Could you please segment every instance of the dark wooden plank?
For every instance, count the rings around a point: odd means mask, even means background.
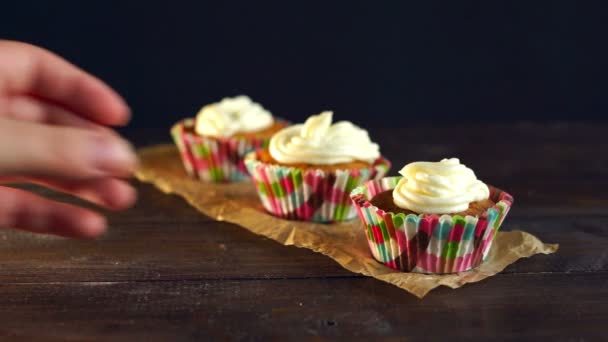
[[[0,239],[8,242],[0,245],[0,281],[37,282],[78,281],[107,281],[128,280],[234,278],[270,278],[328,276],[346,276],[351,274],[330,259],[304,249],[282,246],[271,240],[251,233],[233,224],[214,221],[200,213],[176,196],[163,195],[151,186],[140,186],[140,202],[130,211],[110,214],[110,231],[100,239],[93,241],[70,240],[56,237],[37,235],[8,230],[0,231]]]
[[[523,229],[548,242],[561,243],[560,251],[555,255],[539,256],[517,262],[495,277],[455,290],[444,288],[432,292],[422,301],[393,286],[350,273],[326,257],[304,249],[286,247],[225,222],[217,222],[197,212],[177,196],[165,196],[151,186],[136,183],[141,199],[134,209],[121,213],[108,213],[112,230],[98,241],[76,241],[1,230],[0,259],[0,337],[38,339],[43,335],[52,339],[179,339],[275,337],[281,339],[298,337],[426,339],[457,338],[532,340],[605,340],[604,326],[608,319],[608,175],[608,125],[553,123],[545,125],[525,123],[513,125],[459,125],[369,129],[394,164],[393,174],[402,164],[415,159],[435,159],[456,155],[475,170],[479,177],[514,194],[517,201],[503,229]],[[158,134],[141,133],[144,139],[133,137],[139,145],[168,140],[166,129]],[[64,201],[75,202],[72,198],[36,188],[36,192]]]
[[[605,338],[605,324],[608,320],[608,274],[502,275],[455,291],[443,288],[420,300],[389,285],[369,279],[351,278],[279,280],[181,282],[75,283],[51,284],[0,284],[0,318],[2,325],[0,336],[24,337],[29,338],[40,334],[59,339],[136,339],[140,340],[173,339],[199,340],[205,338],[225,339],[304,338],[316,337],[374,339],[383,337],[404,340],[437,339],[448,336],[452,339],[466,339],[487,340],[495,337],[514,340],[596,340]]]
[[[560,244],[560,248],[557,253],[547,256],[536,256],[532,258],[520,260],[506,269],[504,273],[549,272],[585,272],[608,271],[608,217],[581,217],[559,218],[546,217],[537,219],[527,218],[511,218],[504,228],[525,230],[537,236],[547,242]]]
[[[275,242],[248,232],[240,227],[224,222],[216,222],[196,211],[178,197],[164,195],[149,185],[139,186],[141,199],[133,210],[120,213],[113,213],[110,217],[111,228],[107,235],[96,241],[75,241],[11,231],[0,231],[0,239],[7,242],[0,246],[0,282],[114,281],[139,280],[221,279],[225,278],[238,279],[324,277],[357,277],[328,258],[307,250],[282,246]],[[504,229],[521,229],[537,235],[546,242],[561,243],[561,249],[556,255],[540,256],[518,262],[504,271],[510,273],[547,272],[583,272],[608,270],[608,216],[559,217],[543,216],[536,218],[517,215],[517,207],[504,223]]]

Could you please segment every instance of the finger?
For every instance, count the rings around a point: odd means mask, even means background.
[[[137,197],[135,189],[125,181],[113,178],[106,178],[104,179],[85,181],[64,181],[42,180],[37,181],[38,184],[63,192],[68,193],[83,199],[112,210],[119,210],[131,207],[135,202]]]
[[[113,210],[119,210],[129,208],[135,203],[137,196],[135,189],[125,181],[113,178],[107,178],[92,180],[76,181],[45,179],[25,178],[5,178],[0,180],[4,183],[10,182],[31,183],[36,184],[62,192],[76,196],[82,199],[106,208]]]
[[[63,108],[39,100],[28,96],[16,96],[9,99],[5,99],[0,107],[2,111],[0,115],[18,120],[32,122],[54,125],[67,126],[83,128],[102,131],[109,133],[114,132],[107,127],[81,117]]]
[[[1,84],[3,93],[29,94],[54,103],[90,120],[106,125],[124,125],[129,121],[130,111],[123,99],[107,85],[100,80],[78,68],[60,57],[44,49],[28,44],[9,41],[0,41],[0,73],[5,78]]]
[[[129,143],[117,136],[89,130],[69,127],[51,126],[25,122],[0,117],[0,177],[22,176],[36,178],[46,178],[80,180],[111,177],[121,178],[130,176],[137,164],[137,159],[133,150]]]
[[[10,188],[0,187],[0,228],[12,228],[24,230],[36,233],[51,234],[68,237],[91,238],[101,235],[106,229],[106,221],[102,216],[89,210],[62,203],[51,201],[22,190]]]

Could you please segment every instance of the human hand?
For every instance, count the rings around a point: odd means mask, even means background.
[[[135,190],[121,178],[129,177],[138,162],[131,146],[108,127],[127,124],[130,117],[130,110],[124,101],[109,86],[48,51],[28,44],[0,40],[0,181],[25,181],[39,184],[72,194],[86,200],[110,209],[123,209],[132,205],[136,198]],[[68,204],[51,201],[23,190],[0,186],[0,228],[15,228],[34,232],[74,237],[97,237],[106,230],[106,222],[103,216],[90,210]]]

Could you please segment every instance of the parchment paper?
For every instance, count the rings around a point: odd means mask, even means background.
[[[254,233],[265,236],[284,245],[291,245],[310,249],[328,256],[350,271],[372,277],[399,287],[421,298],[433,289],[441,285],[457,288],[467,283],[476,282],[496,274],[517,260],[540,253],[549,254],[556,252],[559,246],[555,244],[544,244],[534,236],[522,231],[499,232],[490,253],[488,260],[478,267],[467,272],[445,275],[428,275],[395,271],[375,261],[370,254],[360,222],[356,219],[347,222],[330,225],[279,219],[266,213],[260,204],[253,185],[247,182],[224,184],[203,183],[188,177],[183,168],[177,149],[172,145],[158,145],[139,150],[141,165],[135,176],[141,181],[151,183],[164,192],[177,194],[181,196],[202,213],[216,219],[234,223]]]

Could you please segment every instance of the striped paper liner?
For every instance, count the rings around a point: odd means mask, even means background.
[[[276,216],[288,219],[329,223],[351,219],[356,216],[356,210],[349,197],[350,191],[369,180],[382,178],[388,171],[391,163],[383,157],[378,158],[370,167],[361,169],[339,170],[328,172],[318,169],[308,169],[304,170],[292,167],[264,163],[258,160],[258,152],[252,152],[245,157],[245,162],[254,183],[263,206],[267,211]]]
[[[263,138],[251,138],[235,137],[217,138],[198,135],[193,131],[195,119],[189,118],[176,123],[171,130],[172,137],[179,150],[184,167],[189,175],[204,181],[213,182],[232,182],[245,180],[249,178],[248,172],[243,160],[244,156],[249,152],[259,148],[267,147],[271,137]]]
[[[363,224],[371,253],[376,260],[395,270],[435,274],[462,272],[478,266],[487,257],[494,238],[513,203],[513,198],[508,193],[490,186],[490,198],[497,204],[487,209],[481,216],[471,216],[423,214],[409,214],[386,212],[371,204],[370,201],[376,194],[393,189],[402,177],[388,177],[378,180],[372,180],[353,190],[350,195],[353,203]]]

